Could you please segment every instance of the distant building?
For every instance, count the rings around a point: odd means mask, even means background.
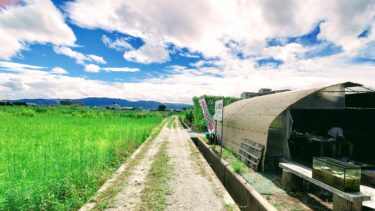
[[[75,101],[68,99],[64,100],[60,100],[60,105],[79,105],[83,106],[84,105],[83,102]]]
[[[288,91],[290,91],[289,89],[277,90],[273,90],[269,88],[262,88],[257,92],[242,92],[241,94],[241,98],[244,99],[252,98],[253,97],[267,95],[277,93]]]
[[[1,100],[0,102],[0,106],[10,105],[11,103],[9,101]]]
[[[112,105],[108,105],[102,106],[101,107],[106,109],[119,110],[123,109],[124,108],[120,105],[114,102],[113,101]]]
[[[122,107],[121,110],[135,110],[135,108],[133,107]]]
[[[27,106],[27,103],[25,102],[10,102],[11,105],[20,106]]]
[[[244,99],[251,98],[259,95],[257,94],[259,93],[253,92],[242,92],[241,94],[241,98]]]
[[[114,103],[107,108],[111,109],[118,110],[122,109],[122,106],[114,102],[112,102]]]
[[[259,88],[258,94],[261,95],[268,94],[273,91],[271,90],[273,89],[267,88],[261,88],[260,90]]]
[[[15,106],[25,106],[29,105],[25,102],[15,102],[2,100],[1,102],[0,100],[0,106],[14,105]]]

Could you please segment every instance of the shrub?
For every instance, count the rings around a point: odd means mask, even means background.
[[[19,116],[34,117],[36,114],[36,112],[32,110],[28,109],[24,109],[19,111],[15,114]]]
[[[193,123],[193,109],[189,109],[179,114],[179,118],[182,119],[180,120],[191,127]]]
[[[192,128],[197,131],[205,131],[206,129],[206,125],[201,108],[200,109],[199,101],[202,97],[206,97],[205,98],[210,115],[214,115],[215,109],[215,102],[219,100],[224,99],[224,106],[226,106],[230,104],[239,100],[241,99],[233,97],[216,96],[212,96],[204,95],[205,96],[197,97],[193,97],[193,104],[194,102],[192,114],[193,116],[193,123]]]

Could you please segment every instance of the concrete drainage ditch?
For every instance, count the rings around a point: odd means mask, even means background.
[[[265,198],[256,191],[246,180],[236,173],[231,168],[229,164],[225,160],[221,160],[210,148],[205,142],[200,139],[194,134],[190,132],[192,140],[202,154],[226,189],[235,201],[241,210],[261,211],[265,210],[274,211],[276,210],[271,204],[267,202]]]

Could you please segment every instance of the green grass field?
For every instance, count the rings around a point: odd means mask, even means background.
[[[153,128],[162,122],[163,116],[159,113],[144,113],[124,111],[95,110],[82,107],[16,107],[0,107],[0,210],[68,210],[77,209],[87,201],[114,171],[150,134]]]

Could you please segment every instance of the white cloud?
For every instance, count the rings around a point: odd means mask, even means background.
[[[293,0],[257,0],[253,1],[227,0],[212,1],[192,0],[187,4],[181,1],[157,0],[142,2],[135,0],[119,1],[101,0],[93,2],[89,0],[79,0],[67,3],[66,10],[73,22],[82,27],[89,28],[99,28],[110,31],[116,31],[140,37],[151,45],[171,42],[180,47],[186,47],[193,51],[198,51],[209,57],[225,56],[227,50],[225,44],[229,40],[234,40],[242,44],[243,50],[249,54],[255,54],[263,49],[267,38],[297,36],[308,33],[317,24],[323,20],[320,37],[341,46],[347,50],[362,48],[368,41],[365,39],[359,42],[356,37],[370,25],[375,13],[375,2],[366,0],[353,1],[349,0],[335,0],[327,2],[312,0],[303,1]],[[132,55],[135,61],[136,55]]]
[[[17,0],[1,0],[0,2],[0,6],[5,7],[7,7],[17,3],[19,1]]]
[[[118,51],[125,51],[124,55],[123,55],[126,60],[134,62],[147,64],[152,63],[162,63],[170,60],[169,53],[165,46],[162,44],[153,44],[147,43],[138,49],[134,49],[127,41],[125,38],[120,38],[112,40],[107,36],[103,34],[102,40],[105,45]]]
[[[44,71],[47,67],[26,64],[20,63],[10,62],[4,61],[0,61],[0,72],[2,70],[19,73],[34,74],[40,76],[48,74],[48,72]],[[100,66],[93,64],[84,64],[84,70],[88,72],[95,73],[96,73],[102,70],[102,71],[111,72],[137,72],[142,71],[138,68],[120,67],[105,67],[101,68]],[[61,67],[53,67],[50,71],[49,73],[56,75],[67,75],[68,71]]]
[[[286,63],[295,62],[302,57],[304,53],[310,49],[305,47],[300,44],[295,43],[291,43],[284,46],[274,46],[266,48],[265,48],[263,52],[260,52],[260,56],[266,58],[272,57],[272,58],[284,61]]]
[[[90,60],[96,63],[100,64],[104,64],[108,63],[103,59],[103,57],[98,56],[90,54],[91,55],[87,55],[87,56],[89,59]]]
[[[103,34],[102,39],[103,43],[110,48],[117,49],[115,50],[121,51],[133,49],[133,47],[129,44],[125,38],[120,38],[113,40],[111,40],[108,36],[104,35]]]
[[[353,81],[374,87],[375,69],[374,64],[352,63],[352,58],[358,55],[373,58],[373,44],[375,40],[374,1],[362,0],[355,1],[345,0],[320,1],[312,0],[301,1],[295,0],[256,0],[252,1],[232,0],[220,0],[214,1],[192,0],[187,3],[183,1],[155,0],[146,1],[128,0],[77,0],[66,3],[65,10],[71,21],[81,27],[91,29],[101,29],[111,32],[115,31],[141,38],[146,43],[137,50],[130,46],[126,39],[119,38],[113,40],[103,35],[102,40],[108,47],[124,52],[124,58],[130,61],[145,63],[165,62],[170,59],[167,47],[172,42],[176,49],[188,48],[189,52],[200,53],[205,57],[212,59],[199,61],[193,64],[194,69],[180,66],[168,66],[169,75],[152,76],[141,83],[129,83],[107,82],[47,73],[38,69],[15,73],[0,72],[0,98],[45,97],[58,98],[75,98],[93,96],[119,97],[134,100],[154,100],[176,102],[190,102],[192,96],[206,94],[237,96],[243,91],[255,91],[262,87],[300,89],[346,81]],[[327,57],[302,58],[306,52],[317,50],[322,46],[306,46],[296,43],[287,43],[283,46],[266,47],[266,40],[272,38],[283,38],[303,35],[311,31],[322,20],[319,39],[326,40],[342,47],[345,52]],[[103,71],[113,72],[118,71],[126,72],[137,71],[133,68],[121,67],[100,67],[101,61],[66,47],[58,50],[85,66],[86,71],[96,72]],[[277,68],[255,68],[256,60],[271,57],[285,62]],[[11,52],[18,51],[26,46],[16,38],[14,43],[10,41],[6,43]],[[369,26],[371,29],[368,37],[357,39],[358,35]],[[243,53],[246,59],[239,59],[237,53]],[[11,39],[0,37],[0,43],[6,41]],[[11,37],[7,29],[5,36]],[[8,51],[0,52],[5,55]]]
[[[375,66],[370,64],[357,64],[352,62],[352,58],[359,54],[366,55],[371,55],[372,46],[368,44],[375,41],[375,25],[374,21],[375,11],[375,1],[361,0],[354,2],[350,0],[334,0],[327,2],[312,0],[301,1],[295,0],[256,0],[252,1],[232,0],[205,1],[199,0],[192,0],[187,4],[182,1],[154,0],[145,2],[134,0],[101,0],[93,2],[88,0],[79,0],[67,3],[66,11],[73,23],[85,28],[99,28],[109,31],[116,31],[142,38],[145,44],[143,49],[131,50],[124,53],[124,59],[145,63],[149,60],[144,54],[146,46],[158,46],[173,43],[178,49],[186,47],[191,52],[202,53],[203,57],[215,59],[199,61],[192,65],[196,68],[192,69],[180,67],[171,67],[170,74],[157,78],[149,78],[144,83],[157,84],[162,87],[175,86],[169,93],[170,99],[188,101],[191,96],[207,93],[211,94],[239,96],[241,91],[255,91],[261,87],[298,89],[351,80],[361,82],[374,87],[373,82],[369,79],[375,77]],[[288,37],[300,36],[311,32],[320,22],[321,30],[318,38],[323,41],[321,45],[313,46],[306,46],[296,43],[286,43],[282,46],[267,47],[266,43],[268,39],[275,38],[284,39]],[[345,52],[327,57],[304,58],[305,53],[322,50],[329,42],[341,47]],[[255,68],[256,59],[273,57],[284,62],[280,67]],[[358,39],[358,35],[368,27],[373,29],[366,38]],[[237,58],[239,53],[243,54],[244,59]],[[180,88],[187,93],[179,93]],[[160,53],[149,53],[156,56]],[[156,96],[163,96],[159,92]],[[95,14],[89,16],[84,14]]]
[[[147,44],[147,43],[140,48],[136,50],[132,50],[125,52],[123,56],[126,60],[135,62],[148,64],[151,63],[163,63],[170,60],[169,53],[165,48],[163,45],[155,45]]]
[[[53,48],[55,53],[67,56],[75,59],[78,65],[79,64],[84,64],[85,62],[88,58],[83,54],[76,51],[73,51],[71,48],[63,46],[54,46],[54,48]]]
[[[9,59],[22,49],[24,48],[23,44],[22,44],[16,39],[5,31],[0,28],[0,35],[1,33],[0,40],[0,45],[2,46],[0,49],[0,58],[3,59]]]
[[[73,32],[68,25],[64,23],[64,18],[60,11],[56,8],[52,2],[48,0],[28,0],[24,5],[9,4],[0,11],[0,59],[9,59],[16,55],[21,49],[26,49],[27,44],[40,43],[50,43],[58,45],[74,45],[76,38]]]
[[[28,89],[28,86],[27,86],[22,78],[10,78],[9,80],[4,83],[3,84],[4,87],[8,88],[12,91],[24,91]]]
[[[81,53],[73,50],[71,48],[64,46],[54,46],[54,52],[58,54],[64,55],[72,58],[76,60],[76,63],[81,65],[84,66],[84,71],[92,73],[96,73],[100,71],[100,67],[96,64],[107,64],[103,57],[91,54],[87,55]],[[91,64],[93,63],[97,63],[95,64]]]
[[[65,75],[69,73],[64,69],[60,67],[55,67],[53,68],[52,68],[50,72],[54,74],[61,75]]]
[[[86,72],[96,73],[102,70],[108,72],[137,72],[141,70],[138,68],[119,67],[102,67],[104,68],[97,66],[99,65],[92,64],[91,64],[84,65],[84,67]]]
[[[2,69],[4,70],[20,72],[27,71],[36,70],[40,70],[45,69],[45,67],[32,65],[24,64],[20,63],[10,62],[0,61],[0,70]]]
[[[254,69],[254,61],[249,60],[220,62],[215,63],[220,68],[203,68],[199,70],[192,70],[176,67],[176,72],[168,76],[160,78],[151,78],[139,83],[119,82],[108,82],[64,75],[59,75],[39,70],[19,72],[0,72],[0,99],[35,98],[79,98],[91,96],[105,97],[114,97],[132,100],[155,100],[165,102],[182,102],[191,103],[191,97],[204,94],[238,96],[244,91],[256,91],[262,87],[269,87],[275,89],[300,89],[332,84],[347,81],[354,81],[375,88],[373,80],[375,76],[374,67],[370,65],[347,63],[342,55],[323,58],[315,58],[282,65],[279,71],[272,69]],[[217,77],[211,74],[217,74],[222,77]]]
[[[358,35],[362,33],[371,23],[375,17],[375,1],[361,0],[354,1],[348,0],[341,0],[339,1],[327,2],[327,11],[330,15],[324,23],[322,23],[320,37],[326,39],[343,47],[347,51],[351,54],[356,53],[358,49],[362,47],[370,41],[367,39],[362,40],[358,39]]]
[[[101,68],[105,71],[114,72],[137,72],[141,70],[139,68],[135,68],[121,67],[122,68],[114,67],[107,67],[105,68]]]
[[[100,71],[100,67],[98,65],[92,64],[87,64],[85,65],[84,66],[84,70],[87,72],[96,73]]]
[[[85,55],[79,52],[75,51],[68,47],[64,46],[54,46],[54,48],[53,48],[55,53],[64,55],[75,59],[77,63],[83,65],[89,62],[93,62],[99,64],[106,64],[106,62],[102,57],[90,54],[91,55]]]

